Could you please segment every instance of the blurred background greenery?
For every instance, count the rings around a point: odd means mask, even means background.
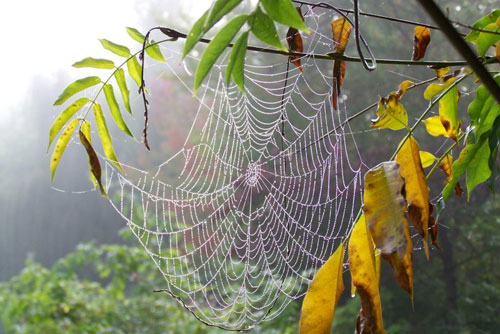
[[[151,292],[166,285],[152,263],[123,227],[123,223],[107,202],[95,192],[71,193],[90,188],[84,176],[85,160],[81,150],[68,150],[66,159],[58,171],[60,183],[55,186],[71,192],[60,192],[50,188],[48,158],[45,154],[48,128],[58,112],[50,107],[55,97],[74,75],[81,76],[81,72],[58,73],[56,80],[41,76],[33,78],[31,70],[21,71],[28,94],[18,103],[2,106],[0,129],[4,139],[0,144],[0,333],[116,333],[139,334],[162,333],[217,333],[222,331],[201,324],[168,295]],[[395,285],[389,266],[383,265],[381,283],[384,320],[388,333],[496,333],[500,327],[500,233],[500,202],[485,185],[477,188],[469,203],[464,197],[451,199],[440,218],[439,244],[442,250],[433,250],[429,262],[420,250],[415,253],[415,308],[413,312],[409,297]],[[168,106],[165,111],[153,113],[152,133],[157,149],[147,159],[153,161],[174,152],[188,124],[179,114],[196,105],[174,77],[162,76],[152,87],[153,99]],[[366,73],[359,64],[348,64],[343,90],[350,113],[355,113],[396,88],[405,79],[417,80],[432,77],[432,70],[420,68],[381,66],[373,73]],[[186,2],[185,6],[173,1],[149,0],[135,3],[136,23],[141,30],[160,24],[187,31],[194,18],[208,6],[209,2]],[[413,27],[363,18],[363,31],[376,57],[410,59]],[[356,138],[365,162],[371,166],[389,157],[403,133],[386,131],[369,131]],[[430,21],[414,1],[362,1],[362,10],[425,22]],[[444,8],[448,8],[450,18],[470,24],[499,4],[496,0],[437,1]],[[297,333],[301,300],[291,304],[280,317],[257,326],[252,333]],[[352,333],[359,308],[358,298],[352,299],[345,293],[337,310],[332,333]],[[458,59],[451,47],[438,32],[433,32],[426,59]],[[403,101],[412,121],[427,104],[422,98],[423,88],[406,94]],[[460,116],[467,117],[465,108],[472,97],[473,82],[461,84]],[[433,152],[444,141],[416,132],[422,149]],[[146,159],[144,149],[137,144],[128,156],[132,159]],[[354,129],[366,129],[373,112],[352,125]],[[444,177],[436,173],[431,179],[430,189],[439,189]],[[102,25],[95,38],[107,37],[106,25]],[[47,36],[49,43],[62,43],[56,36]],[[342,7],[351,7],[349,0],[335,2]],[[352,42],[347,54],[355,55]],[[135,100],[136,110],[140,110],[140,100]],[[78,41],[64,40],[67,46]],[[93,55],[82,52],[81,58]]]

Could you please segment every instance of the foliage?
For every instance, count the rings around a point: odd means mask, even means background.
[[[398,90],[379,100],[376,119],[370,125],[375,128],[406,131],[406,135],[396,148],[391,160],[382,163],[365,174],[364,205],[347,241],[349,264],[353,285],[362,302],[356,325],[356,333],[385,333],[383,322],[376,249],[392,268],[396,282],[413,297],[413,274],[412,245],[406,216],[420,236],[427,258],[429,258],[428,235],[430,229],[432,242],[437,246],[437,220],[453,189],[458,196],[461,192],[458,181],[465,174],[468,197],[476,186],[485,182],[493,187],[498,178],[498,152],[500,132],[500,105],[483,85],[478,85],[475,99],[468,107],[469,120],[460,119],[458,109],[459,93],[458,84],[473,74],[467,67],[454,70],[440,66],[430,80],[415,83],[404,81]],[[279,50],[284,48],[278,36],[275,23],[289,27],[287,38],[291,53],[302,49],[299,31],[309,32],[307,25],[290,0],[261,0],[252,12],[236,16],[221,28],[205,49],[195,74],[194,91],[199,88],[219,57],[235,38],[226,73],[226,82],[232,78],[244,93],[244,62],[249,36],[253,35],[266,44]],[[148,53],[152,59],[162,60],[156,43],[149,43],[148,34],[143,39],[143,50],[132,54],[128,48],[106,40],[100,40],[104,48],[126,59],[103,83],[98,77],[89,77],[75,81],[66,88],[54,104],[59,106],[78,92],[101,83],[115,124],[125,133],[131,135],[118,107],[109,79],[113,76],[122,78],[118,84],[125,104],[129,98],[121,67],[126,64],[129,75],[145,94],[142,70],[136,58],[139,53],[144,57],[144,50],[155,50]],[[318,273],[304,302],[300,326],[301,333],[312,332],[325,333],[329,331],[343,283],[338,274],[338,265],[343,259],[344,242],[340,248]],[[500,11],[496,10],[474,23],[465,39],[476,44],[484,65],[492,60],[485,58],[487,51],[493,47],[500,51]],[[195,24],[187,37],[183,54],[185,56],[213,26],[240,4],[241,0],[216,0]],[[101,107],[93,101],[76,102],[61,113],[51,129],[50,142],[79,109],[79,104],[90,102],[93,106],[99,135],[105,155],[120,169],[120,165],[114,151]],[[333,40],[337,42],[333,64],[333,77],[337,88],[332,97],[334,107],[346,72],[343,54],[352,28],[347,20],[342,18],[332,22]],[[430,102],[411,127],[401,99],[405,92],[421,85],[427,85],[422,98]],[[416,129],[425,128],[429,136],[451,138],[440,158],[421,151],[415,135]],[[57,142],[53,155],[51,169],[53,176],[69,140],[78,123],[86,124],[84,118],[75,118],[70,122]],[[424,57],[431,38],[429,29],[417,25],[414,32],[413,59],[407,64],[413,64]],[[438,192],[442,195],[436,202],[430,203],[427,179],[439,168],[445,172],[445,186]],[[89,156],[91,173],[100,185],[100,169],[89,137],[80,136]],[[110,69],[114,63],[103,59],[86,58],[74,65]],[[315,305],[326,296],[331,296],[323,313],[316,313],[324,305]],[[141,33],[129,28],[129,32],[134,39],[141,41]],[[301,67],[295,52],[289,58],[295,65]],[[427,117],[438,105],[438,115]],[[425,175],[424,168],[431,166],[430,171]],[[465,148],[460,145],[461,139],[465,139]],[[500,74],[494,78],[500,85]],[[431,214],[438,203],[435,217]],[[170,36],[169,29],[160,30]]]

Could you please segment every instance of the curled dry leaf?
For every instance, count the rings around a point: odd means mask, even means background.
[[[452,177],[452,170],[453,158],[450,153],[444,157],[439,166],[440,169],[444,172],[447,177],[444,183],[445,186],[449,183]],[[463,191],[462,187],[461,187],[459,182],[457,182],[454,187],[455,193],[458,198],[462,195]]]
[[[426,50],[428,45],[430,42],[430,31],[428,28],[421,26],[417,26],[414,30],[414,38],[413,51],[412,60],[415,61],[422,59],[425,55]]]
[[[381,98],[378,103],[378,107],[376,112],[377,118],[371,120],[370,128],[388,128],[394,130],[399,130],[407,127],[408,122],[408,118],[407,113],[403,105],[399,100],[398,93],[392,91],[389,96]]]
[[[302,38],[298,30],[292,27],[290,27],[287,32],[286,38],[288,45],[290,51],[302,53],[303,51],[303,43]],[[297,66],[302,72],[303,66],[302,68],[300,57],[296,56],[290,56],[290,62]],[[300,7],[296,7],[297,10],[302,20],[304,20],[301,9]]]
[[[347,20],[343,18],[339,18],[331,22],[332,32],[332,38],[336,45],[334,48],[335,53],[343,54],[347,45],[352,28],[350,24]],[[336,59],[334,62],[333,75],[334,80],[333,85],[334,86],[332,94],[332,105],[336,111],[337,110],[338,98],[345,74],[345,62],[341,60]]]
[[[395,160],[400,166],[400,172],[405,181],[405,195],[408,206],[408,215],[414,226],[423,239],[424,248],[427,258],[429,258],[429,253],[427,241],[429,213],[429,189],[427,185],[425,176],[420,158],[420,150],[417,142],[411,135],[403,144]]]
[[[318,271],[313,280],[303,301],[300,322],[300,334],[325,334],[330,333],[331,326],[333,321],[336,305],[344,289],[343,278],[342,280],[344,252],[345,246],[343,242],[334,253],[322,267]]]
[[[355,225],[349,240],[348,248],[349,266],[353,285],[355,286],[361,301],[361,309],[357,320],[356,329],[356,333],[371,334],[384,334],[381,303],[379,291],[379,285],[377,280],[376,265],[373,242],[364,215],[362,215]]]
[[[89,161],[91,176],[96,181],[99,186],[101,193],[104,197],[108,197],[104,188],[101,180],[102,174],[100,163],[97,155],[95,151],[92,146],[90,136],[90,131],[86,131],[84,128],[84,131],[80,130],[79,135],[80,141],[86,150]],[[87,122],[83,124],[88,124]],[[90,130],[90,127],[87,128]]]
[[[436,221],[437,220],[433,217],[433,213],[434,209],[433,205],[429,203],[429,213],[430,211],[428,227],[430,231],[430,234],[432,243],[437,249],[441,249],[438,244],[437,242],[438,228]]]

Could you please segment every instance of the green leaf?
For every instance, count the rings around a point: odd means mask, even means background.
[[[108,198],[108,197],[104,188],[101,180],[102,174],[100,163],[97,155],[91,144],[90,129],[90,124],[86,121],[82,126],[82,128],[79,132],[80,141],[84,147],[87,153],[89,161],[89,165],[91,178],[95,187],[96,185],[96,181],[99,186],[101,193],[104,197]]]
[[[138,87],[140,87],[142,83],[141,75],[142,69],[136,57],[131,57],[127,62],[127,67],[129,74],[136,83]]]
[[[100,39],[100,41],[103,47],[119,56],[127,58],[131,55],[130,50],[125,46],[124,46],[117,44],[105,39]]]
[[[242,34],[235,43],[231,51],[225,75],[226,83],[228,85],[231,75],[234,81],[238,86],[241,91],[244,92],[244,63],[249,32],[247,31]]]
[[[146,52],[151,58],[156,60],[160,62],[165,62],[165,60],[161,52],[159,45],[157,44],[152,45],[148,42],[146,45],[146,49],[145,50]],[[127,32],[131,38],[140,43],[143,44],[144,38],[145,38],[137,29],[129,27],[126,28]],[[151,42],[154,43],[154,41]]]
[[[66,108],[63,112],[61,112],[57,118],[53,123],[49,132],[49,141],[48,145],[47,152],[51,144],[61,129],[71,117],[87,103],[89,99],[85,97],[79,99]]]
[[[498,9],[483,17],[474,23],[473,27],[478,29],[482,29],[488,25],[489,24],[496,22],[496,21],[500,16],[500,9]],[[472,30],[465,38],[466,41],[471,41],[469,42],[477,43],[477,40],[479,36],[480,32],[476,30]]]
[[[102,145],[105,154],[108,159],[123,173],[125,173],[118,161],[114,151],[104,115],[103,116],[102,110],[100,105],[96,103],[94,106],[94,114],[97,126],[98,132]]]
[[[282,44],[277,32],[274,22],[258,7],[257,7],[251,26],[252,26],[251,30],[254,35],[263,42],[271,46],[275,47],[284,51],[288,53],[288,49]]]
[[[188,54],[197,43],[203,35],[225,15],[228,13],[243,0],[216,0],[210,8],[196,21],[188,35],[184,47],[182,57],[183,58]]]
[[[126,110],[131,114],[132,114],[129,98],[129,92],[126,81],[125,76],[124,70],[121,68],[116,71],[114,75],[117,83],[119,87],[124,104]]]
[[[112,69],[115,67],[114,62],[106,59],[87,57],[73,64],[72,66],[76,68],[82,68],[87,67],[105,69]]]
[[[75,81],[66,87],[64,91],[62,92],[54,103],[54,106],[63,104],[65,101],[75,94],[85,89],[93,86],[101,82],[100,78],[96,76],[92,76],[84,78]]]
[[[203,53],[199,64],[198,65],[195,76],[194,89],[195,93],[220,55],[225,49],[246,21],[249,15],[241,15],[232,20],[227,25],[223,27],[209,44]]]
[[[76,118],[72,120],[64,130],[57,142],[55,148],[51,157],[50,167],[51,171],[51,182],[52,182],[58,165],[67,146],[78,123],[79,123],[80,119]]]
[[[500,41],[500,34],[495,34],[484,32],[480,32],[479,36],[477,40],[478,50],[479,56],[484,57],[486,52],[490,47],[494,45],[499,41]],[[483,28],[483,30],[486,30],[496,32],[500,32],[500,28],[496,23],[492,23]]]
[[[106,84],[103,89],[106,99],[110,109],[111,114],[117,125],[123,132],[130,136],[134,138],[133,134],[132,134],[124,121],[114,94],[113,86],[109,84]]]
[[[261,0],[261,3],[266,11],[269,17],[275,21],[284,25],[298,29],[307,33],[310,33],[310,31],[304,23],[301,18],[291,1],[292,0]]]
[[[93,152],[93,149],[91,145],[92,142],[91,137],[91,131],[90,124],[91,123],[86,120],[84,120],[81,126],[79,131],[80,141],[87,150],[87,146],[82,141],[82,137],[81,139],[82,134],[84,135],[86,140],[90,146]],[[92,170],[92,165],[90,156],[88,153],[89,157],[89,172],[92,183],[95,189],[97,188],[97,181]],[[97,158],[97,154],[96,155],[94,150],[95,157]],[[99,160],[97,159],[97,163],[99,163]],[[99,171],[100,169],[100,163],[99,165]]]
[[[484,141],[484,142],[478,149],[476,153],[468,165],[466,171],[466,180],[467,192],[468,200],[470,200],[470,196],[474,188],[481,183],[485,181],[490,177],[491,173],[489,166],[490,149],[488,141]]]

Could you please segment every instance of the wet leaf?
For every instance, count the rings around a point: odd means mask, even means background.
[[[382,254],[382,256],[392,267],[394,276],[401,288],[409,293],[413,303],[413,271],[412,256],[413,246],[408,224],[408,223],[405,217],[404,222],[404,233],[406,240],[406,245],[402,256],[400,251],[396,251],[390,254]]]
[[[419,153],[422,166],[422,168],[426,168],[432,165],[437,158],[432,154],[428,152],[424,151],[420,151]]]
[[[243,0],[216,0],[210,8],[196,21],[188,35],[184,47],[182,57],[183,58],[188,54],[206,32],[212,28],[220,19],[228,13]]]
[[[134,80],[138,87],[140,87],[142,83],[141,75],[142,71],[142,68],[138,61],[136,57],[134,56],[127,61],[127,66],[128,72],[131,78]]]
[[[303,302],[300,321],[300,334],[319,334],[330,333],[331,326],[334,318],[336,305],[344,288],[342,275],[343,273],[344,243],[342,243],[334,253],[317,272],[308,290]]]
[[[249,33],[247,31],[242,34],[237,40],[234,45],[231,51],[228,63],[225,74],[226,84],[229,84],[230,76],[242,92],[244,92],[244,65],[247,43]]]
[[[101,59],[89,57],[87,57],[73,64],[72,66],[78,68],[82,68],[87,67],[105,69],[112,69],[115,67],[114,62],[106,59]]]
[[[89,98],[83,97],[74,102],[63,111],[59,115],[53,123],[49,132],[49,141],[47,151],[49,150],[51,144],[59,132],[69,119],[87,103],[91,100],[87,99]]]
[[[301,17],[297,12],[295,8],[290,0],[261,0],[261,3],[270,18],[277,22],[282,24],[288,27],[292,27],[305,32],[309,34],[311,32],[304,23]]]
[[[90,125],[87,121],[82,124],[82,128],[79,132],[80,141],[86,150],[89,161],[89,165],[91,178],[95,186],[98,184],[102,195],[105,197],[108,197],[101,181],[102,175],[100,163],[97,155],[91,144],[90,129]]]
[[[123,132],[132,137],[134,137],[127,126],[123,118],[119,107],[114,94],[113,86],[109,84],[106,84],[103,89],[105,97],[110,109],[110,112],[117,125]]]
[[[423,58],[425,54],[427,47],[430,42],[430,30],[426,27],[421,26],[417,26],[414,30],[414,38],[413,51],[412,60],[417,61]]]
[[[146,42],[146,47],[145,51],[151,58],[160,62],[165,62],[165,60],[161,52],[160,48],[158,44],[150,45],[152,44],[148,42],[147,44]],[[129,27],[127,27],[126,30],[130,37],[139,43],[143,44],[145,36],[140,33],[137,29]]]
[[[117,83],[119,87],[120,91],[124,104],[126,110],[131,114],[132,114],[129,98],[129,92],[126,81],[125,76],[124,70],[121,68],[115,72],[114,76]]]
[[[240,15],[232,20],[220,30],[208,45],[203,53],[195,74],[194,89],[195,93],[215,63],[218,58],[241,28],[248,18],[248,15]]]
[[[391,92],[389,96],[385,98],[380,98],[378,104],[378,108],[376,112],[377,118],[371,120],[370,128],[388,128],[394,130],[399,130],[407,127],[408,122],[408,118],[407,113],[403,105],[399,100],[397,93]]]
[[[257,8],[252,22],[251,29],[252,33],[259,39],[263,42],[278,49],[280,49],[284,51],[288,51],[284,45],[282,44],[278,34],[274,23],[272,19],[267,16],[258,6]]]
[[[425,176],[420,158],[420,152],[418,143],[411,135],[402,146],[395,160],[400,166],[400,171],[401,175],[405,181],[405,197],[408,204],[408,215],[413,225],[423,239],[424,248],[427,258],[429,258],[429,253],[427,241],[429,213],[429,189],[427,185]]]
[[[375,244],[380,250],[382,254],[389,254],[402,248],[404,252],[405,240],[403,226],[403,220],[406,203],[401,193],[404,183],[399,171],[399,167],[395,161],[382,163],[368,171],[364,176],[363,212]]]
[[[125,46],[124,46],[117,44],[105,39],[100,39],[101,45],[107,50],[112,52],[117,55],[122,57],[127,58],[131,56],[130,50]]]
[[[373,242],[364,216],[363,214],[356,223],[349,240],[348,249],[349,267],[351,274],[351,278],[360,298],[362,307],[359,314],[356,329],[356,333],[371,333],[382,334],[386,332],[383,327],[382,310],[379,291],[379,285],[377,280],[376,265]]]
[[[289,50],[294,52],[303,53],[303,42],[300,33],[297,29],[293,28],[289,28],[287,32],[286,38],[288,45]],[[292,56],[290,60],[294,65],[298,67],[302,73],[303,70],[300,57],[296,56]],[[297,10],[303,21],[303,16],[300,7],[296,7]]]
[[[51,157],[50,167],[51,171],[51,181],[52,183],[57,168],[60,161],[69,142],[76,127],[81,119],[75,118],[68,124],[59,138],[54,149],[53,153]]]
[[[99,136],[101,141],[104,152],[106,156],[121,172],[125,174],[125,173],[120,164],[116,156],[113,148],[111,138],[107,126],[106,121],[104,116],[100,105],[96,103],[93,109]]]
[[[59,95],[58,99],[54,102],[54,106],[63,104],[65,101],[75,94],[83,90],[98,84],[102,81],[98,76],[91,76],[89,77],[83,78],[75,81],[67,86],[63,92]]]
[[[332,38],[335,43],[334,52],[338,53],[343,54],[347,45],[352,28],[350,24],[347,20],[343,18],[339,18],[331,22],[332,34]],[[333,81],[332,104],[335,110],[337,110],[338,100],[345,75],[345,62],[341,60],[336,59],[334,62],[333,73]]]

